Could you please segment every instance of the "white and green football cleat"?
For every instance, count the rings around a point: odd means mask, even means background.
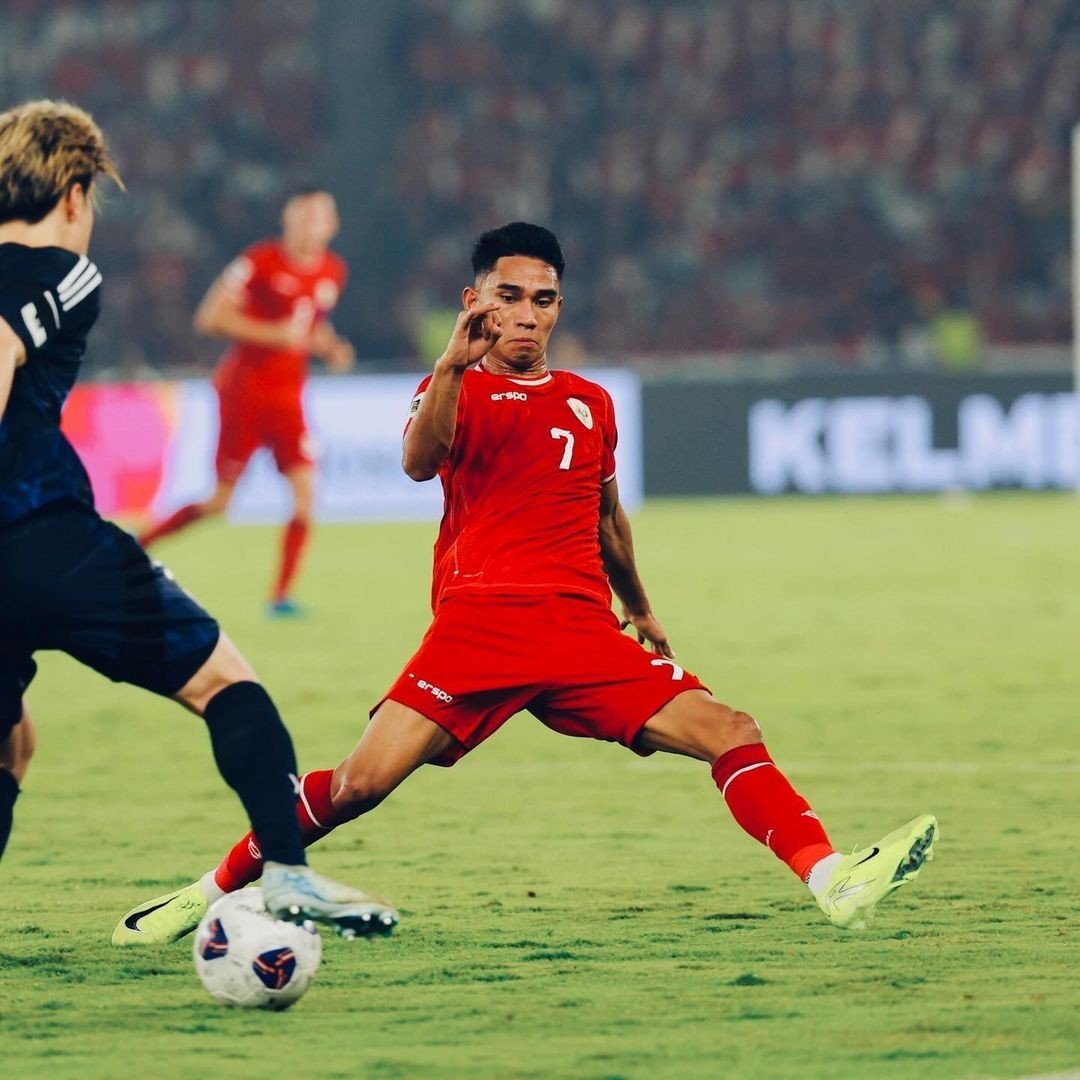
[[[113,945],[165,945],[176,941],[195,930],[208,907],[208,902],[201,889],[199,881],[177,891],[147,901],[128,912],[115,928],[111,940]]]
[[[878,904],[891,893],[917,877],[923,864],[933,858],[933,846],[938,834],[938,823],[934,816],[928,814],[920,816],[886,836],[868,849],[862,849],[841,858],[817,900],[819,906],[833,924],[844,929],[863,929],[872,917]]]
[[[399,921],[398,913],[389,902],[365,892],[342,884],[317,874],[307,866],[291,866],[267,861],[264,868],[261,886],[267,910],[276,918],[299,923],[310,920],[333,926],[343,938],[350,939],[360,936],[389,935]]]

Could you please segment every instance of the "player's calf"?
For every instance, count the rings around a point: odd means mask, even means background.
[[[27,710],[23,704],[20,718],[11,729],[10,733],[0,744],[0,857],[4,851],[12,828],[14,804],[20,793],[20,785],[25,775],[36,744],[35,732]]]

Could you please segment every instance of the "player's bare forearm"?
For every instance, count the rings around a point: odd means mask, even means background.
[[[25,348],[21,340],[4,319],[0,318],[0,421],[5,411],[16,369],[25,361]]]
[[[348,340],[338,335],[329,321],[323,321],[315,326],[310,334],[307,346],[311,354],[319,358],[334,372],[344,372],[349,370],[355,365],[355,350]]]
[[[636,566],[632,534],[629,519],[619,501],[617,482],[612,480],[602,486],[598,537],[603,565],[612,589],[623,605],[624,625],[632,624],[640,644],[648,642],[656,653],[669,658],[674,655],[664,630],[652,613],[650,604]]]
[[[236,342],[259,345],[271,348],[284,348],[293,347],[295,343],[286,325],[254,319],[237,311],[228,309],[216,313],[212,318],[197,319],[195,325],[198,331],[207,336],[223,337]]]
[[[501,337],[501,324],[497,316],[498,302],[479,303],[471,301],[459,314],[446,349],[435,365],[432,377],[406,433],[403,445],[403,469],[412,480],[423,481],[433,478],[450,452],[456,428],[457,408],[464,371],[482,358]]]
[[[613,590],[622,603],[628,615],[646,615],[650,612],[649,602],[637,569],[629,520],[621,505],[616,501],[615,506],[601,516],[599,530],[600,549],[605,571]]]
[[[288,320],[270,322],[253,318],[243,313],[220,280],[213,285],[196,310],[193,320],[194,327],[201,335],[223,337],[239,343],[255,344],[270,348],[292,348],[300,345],[297,328]]]
[[[441,358],[436,364],[431,380],[425,390],[418,409],[411,421],[403,442],[403,469],[410,478],[417,481],[429,480],[435,476],[451,449],[455,433],[458,402],[465,368],[444,363]]]

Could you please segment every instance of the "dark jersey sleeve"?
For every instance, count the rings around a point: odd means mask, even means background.
[[[57,338],[78,333],[88,318],[91,322],[96,314],[102,277],[95,264],[86,257],[56,250],[55,257],[38,263],[33,274],[25,278],[6,279],[0,289],[0,315],[23,342],[28,358]]]

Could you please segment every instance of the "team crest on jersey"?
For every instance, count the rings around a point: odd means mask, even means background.
[[[314,294],[317,305],[324,310],[332,309],[336,305],[339,295],[338,285],[331,279],[324,278],[317,281]]]
[[[591,411],[588,405],[576,398],[572,397],[567,399],[567,403],[575,415],[585,427],[590,431],[593,427],[593,419]]]

